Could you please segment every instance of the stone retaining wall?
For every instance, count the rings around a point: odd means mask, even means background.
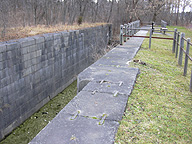
[[[30,37],[27,38],[0,43],[0,114],[0,139],[1,139],[24,121],[35,112],[38,110],[52,98],[60,92],[76,79],[76,75],[93,63],[99,56],[104,54],[111,36],[112,25],[107,24],[105,25],[86,29],[67,32],[53,33]]]

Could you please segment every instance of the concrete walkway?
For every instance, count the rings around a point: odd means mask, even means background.
[[[112,50],[92,65],[79,74],[77,82],[78,92],[77,96],[63,109],[59,113],[29,144],[110,144],[114,143],[114,138],[119,126],[119,122],[122,118],[125,109],[127,104],[128,98],[132,91],[138,74],[140,69],[134,68],[130,68],[129,63],[134,57],[139,49],[143,41],[143,38],[132,38],[122,45],[123,46],[118,46]],[[135,35],[146,35],[147,31],[140,31]]]

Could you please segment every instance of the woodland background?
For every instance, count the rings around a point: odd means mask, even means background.
[[[119,25],[130,22],[136,20],[141,20],[141,24],[147,22],[153,21],[160,24],[160,20],[165,20],[170,25],[192,25],[192,9],[190,12],[186,12],[186,8],[192,7],[192,3],[191,0],[109,0],[111,1],[105,0],[0,0],[0,27],[1,37],[5,37],[7,28],[14,27],[20,27],[42,25],[47,25],[47,26],[60,24],[64,24],[71,25],[75,23],[80,19],[81,19],[85,22],[93,23],[97,22],[112,23],[115,31],[119,31]]]

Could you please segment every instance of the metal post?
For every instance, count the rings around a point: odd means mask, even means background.
[[[120,25],[120,45],[123,45],[123,25]]]
[[[192,93],[192,70],[191,68],[191,73],[190,86],[190,90]]]
[[[173,43],[172,53],[175,53],[176,40],[177,29],[175,28],[174,34]]]
[[[179,56],[178,63],[181,67],[182,64],[183,52],[182,48],[184,48],[184,39],[182,38],[186,35],[183,33],[181,33],[180,44],[180,49]]]
[[[151,43],[152,33],[152,29],[150,29],[150,33],[149,44],[149,49],[151,49]]]
[[[188,61],[188,57],[190,45],[189,42],[190,44],[190,38],[188,38],[187,41],[186,53],[185,58],[184,70],[184,74],[182,75],[186,76],[187,72]]]
[[[126,38],[127,34],[127,26],[128,28],[127,24],[124,24],[124,28],[126,29],[124,29],[126,37],[125,35],[124,38],[124,42],[128,41],[127,40],[127,36]]]
[[[178,46],[180,34],[180,32],[177,32],[177,36],[176,45],[176,51],[175,58],[177,58],[178,54]]]

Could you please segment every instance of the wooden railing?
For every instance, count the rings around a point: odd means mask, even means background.
[[[124,41],[125,43],[127,41],[127,37],[123,36],[125,35],[129,35],[130,36],[134,35],[138,30],[139,32],[139,29],[135,29],[140,27],[140,21],[138,20],[139,21],[135,21],[127,24],[121,25],[120,26],[120,45],[122,45]]]
[[[185,33],[181,33],[175,28],[174,34],[173,45],[172,52],[175,53],[175,57],[176,59],[178,57],[178,66],[179,65],[181,66],[182,65],[183,57],[183,53],[185,53],[184,71],[183,74],[185,77],[187,73],[188,64],[188,60],[192,61],[192,57],[189,54],[189,50],[191,45],[192,47],[192,43],[190,42],[190,38],[185,38]],[[192,70],[191,68],[191,73],[190,86],[190,90],[192,93]],[[184,45],[186,41],[186,50],[184,49]],[[178,52],[179,52],[179,58],[178,56]]]
[[[156,30],[155,28],[147,29],[143,29],[139,28],[140,26],[140,21],[134,21],[134,22],[126,24],[120,26],[120,45],[127,41],[127,38],[132,37],[138,37],[149,38],[149,48],[151,48],[151,42],[152,38],[161,39],[173,40],[173,43],[172,52],[176,54],[175,55],[176,59],[178,57],[178,64],[181,66],[182,65],[183,57],[183,53],[185,53],[185,57],[184,70],[183,75],[185,76],[187,75],[188,61],[189,60],[191,60],[192,62],[192,57],[190,56],[189,55],[189,50],[191,45],[192,47],[192,43],[190,42],[190,38],[185,38],[185,33],[181,33],[176,30],[178,29],[176,29],[173,31],[171,31],[167,29],[166,32],[174,32],[174,36],[173,38],[161,37],[153,37],[153,32],[162,32],[162,29]],[[135,33],[140,30],[145,30],[150,31],[150,36],[134,36]],[[192,93],[192,68],[191,71],[190,86],[190,90]],[[186,46],[186,50],[184,49],[184,45],[185,41],[187,43]],[[167,26],[166,22],[162,21],[163,25],[166,24]],[[178,52],[179,54],[179,58],[178,56]]]

